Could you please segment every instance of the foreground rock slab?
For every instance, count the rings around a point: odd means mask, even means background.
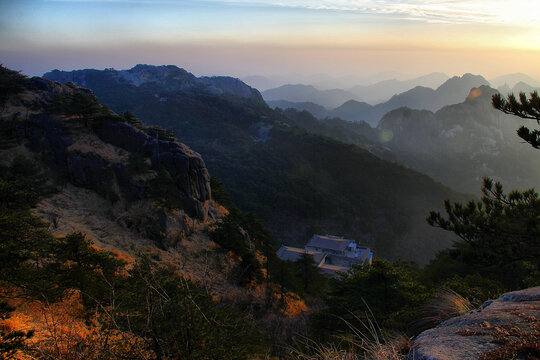
[[[485,302],[481,308],[464,315],[447,320],[435,328],[423,332],[416,339],[407,358],[409,360],[461,360],[472,359],[485,360],[508,359],[540,359],[540,286],[504,294],[498,299]]]

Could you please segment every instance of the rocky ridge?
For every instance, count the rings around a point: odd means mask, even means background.
[[[129,84],[138,87],[150,84],[154,84],[167,91],[189,91],[212,95],[231,95],[259,102],[263,101],[259,92],[235,78],[222,76],[216,77],[202,77],[198,78],[185,70],[172,65],[154,66],[139,64],[130,69],[126,70],[105,69],[109,81],[116,83]],[[90,69],[69,72],[65,71],[54,70],[44,75],[44,78],[63,83],[68,82],[72,82],[84,87],[89,86],[86,80],[96,76],[102,76],[102,71]],[[167,100],[163,96],[162,101]]]
[[[55,189],[52,195],[43,199],[36,209],[39,215],[51,223],[54,231],[59,234],[84,229],[88,236],[113,247],[118,245],[119,238],[147,239],[162,249],[175,247],[181,239],[194,232],[197,223],[203,223],[218,216],[220,210],[211,200],[210,176],[202,157],[182,143],[161,138],[157,129],[129,124],[121,117],[99,105],[89,90],[78,88],[72,84],[61,84],[39,78],[27,79],[26,91],[11,97],[3,104],[2,116],[3,134],[9,140],[0,152],[3,163],[7,164],[18,156],[33,159],[47,175],[50,187]],[[72,113],[68,115],[59,113],[53,109],[55,103],[84,99],[95,108],[96,114],[88,115]],[[176,211],[163,204],[175,204]],[[87,212],[78,210],[77,206],[86,208]],[[96,210],[90,215],[90,209]]]

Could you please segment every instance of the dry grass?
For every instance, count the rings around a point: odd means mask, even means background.
[[[103,325],[97,317],[89,318],[82,315],[83,309],[78,292],[73,292],[71,296],[67,296],[63,301],[51,304],[41,301],[30,301],[21,299],[9,301],[16,306],[16,310],[9,319],[0,322],[0,328],[7,331],[22,330],[33,330],[35,335],[25,342],[25,348],[16,353],[13,359],[81,360],[89,360],[123,358],[152,359],[151,354],[147,351],[142,339],[135,337],[129,333],[112,330],[105,330]]]
[[[440,289],[435,295],[431,301],[429,302],[421,309],[419,318],[413,325],[419,330],[423,330],[434,327],[444,321],[457,316],[465,314],[475,309],[475,306],[467,299],[450,289]]]
[[[323,345],[315,343],[311,343],[307,342],[307,346],[309,350],[309,354],[304,353],[296,350],[291,353],[291,358],[297,360],[354,360],[358,359],[355,349],[349,349],[345,350],[341,349],[337,346],[332,344],[328,345]]]
[[[373,319],[373,315],[370,313],[365,315],[368,320],[364,321],[355,316],[355,322],[359,325],[355,325],[343,319],[342,320],[352,333],[352,337],[341,338],[338,344],[322,345],[306,339],[300,345],[308,350],[304,351],[292,349],[290,353],[290,358],[296,360],[303,360],[307,359],[314,360],[401,360],[405,358],[412,344],[412,340],[405,335],[400,333],[396,333],[391,335],[386,335]]]
[[[299,360],[397,360],[401,360],[405,358],[411,345],[411,340],[404,335],[400,334],[384,339],[368,339],[364,336],[360,339],[355,339],[345,340],[345,342],[338,345],[333,344],[325,345],[305,342],[302,346],[308,349],[306,351],[292,350],[289,355],[290,359]]]
[[[275,297],[278,302],[282,303],[281,313],[286,317],[293,318],[308,312],[308,308],[305,303],[298,295],[293,293],[289,293],[285,294],[282,300],[280,294],[275,293]]]

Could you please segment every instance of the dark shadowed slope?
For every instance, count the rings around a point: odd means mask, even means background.
[[[228,95],[218,95],[186,89],[178,80],[158,77],[141,84],[127,82],[119,78],[118,72],[87,70],[76,72],[77,77],[70,77],[70,73],[48,73],[46,77],[59,80],[74,79],[92,89],[101,101],[116,111],[132,110],[146,122],[174,129],[179,139],[202,154],[210,171],[223,180],[233,199],[243,210],[254,211],[266,221],[279,242],[302,243],[314,232],[333,233],[353,237],[374,247],[382,256],[407,258],[424,261],[438,249],[449,244],[449,239],[443,240],[440,233],[427,226],[423,220],[430,209],[440,207],[444,198],[457,196],[453,192],[421,174],[382,160],[365,150],[320,136],[312,135],[289,123],[282,114],[271,109],[255,94],[250,98]]]

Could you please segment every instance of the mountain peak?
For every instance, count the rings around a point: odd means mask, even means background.
[[[468,96],[467,96],[466,100],[471,100],[479,98],[490,99],[498,91],[486,85],[481,85],[483,86],[476,87],[471,89]]]
[[[481,83],[481,85],[489,85],[489,83],[483,76],[470,73],[466,73],[461,76],[453,76],[453,77],[449,79],[440,86],[439,89],[447,86],[451,86],[454,84],[463,84],[471,82],[474,82]]]

